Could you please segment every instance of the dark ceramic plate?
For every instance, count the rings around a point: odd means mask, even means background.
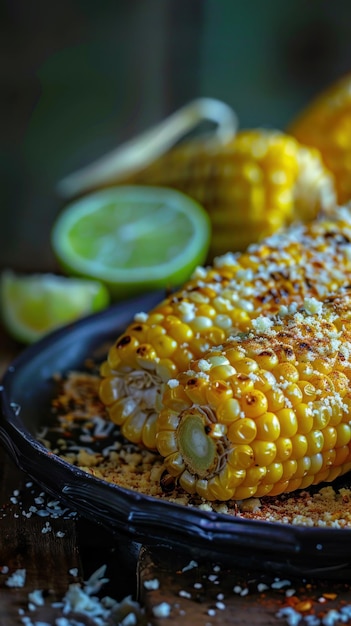
[[[47,421],[55,388],[53,374],[81,367],[86,358],[104,354],[110,344],[131,320],[134,313],[148,310],[164,296],[158,292],[114,306],[99,314],[87,318],[54,333],[27,349],[10,366],[4,376],[1,389],[2,415],[0,425],[0,438],[15,462],[53,496],[59,498],[72,509],[139,543],[153,545],[158,544],[188,551],[193,555],[225,560],[229,557],[234,564],[300,574],[307,573],[349,576],[351,569],[351,530],[312,528],[241,519],[173,504],[118,487],[96,478],[76,468],[50,452],[35,438],[35,434]]]

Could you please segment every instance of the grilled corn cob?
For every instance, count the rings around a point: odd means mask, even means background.
[[[272,319],[266,317],[256,318],[255,328],[248,334],[231,338],[222,347],[213,349],[191,364],[190,369],[169,382],[163,398],[163,407],[157,421],[157,446],[168,471],[186,491],[197,494],[209,500],[245,499],[254,496],[276,495],[334,479],[351,469],[351,294],[346,293],[325,299],[324,303],[308,298],[303,309],[292,314]]]
[[[152,449],[156,447],[155,437],[157,413],[161,407],[162,385],[189,367],[190,360],[201,357],[210,347],[221,344],[233,333],[250,331],[255,319],[261,315],[271,316],[276,314],[284,307],[302,304],[306,297],[320,298],[351,282],[351,222],[347,209],[340,209],[334,219],[326,218],[295,226],[274,235],[259,244],[252,245],[246,253],[228,254],[216,259],[213,266],[198,269],[191,280],[181,289],[173,293],[147,314],[140,313],[110,348],[107,359],[101,367],[100,395],[112,421],[119,425],[126,438]]]
[[[338,202],[342,204],[351,200],[351,75],[350,73],[329,87],[314,99],[308,107],[292,123],[288,131],[300,142],[314,148],[318,149],[326,166],[334,176]]]
[[[333,179],[323,164],[318,151],[303,146],[291,136],[275,130],[243,130],[236,134],[236,125],[234,121],[228,122],[228,107],[216,111],[218,118],[225,117],[225,128],[219,127],[221,133],[184,141],[174,147],[170,144],[167,131],[168,125],[167,119],[147,135],[151,147],[145,146],[145,137],[134,140],[132,154],[129,144],[112,155],[63,181],[63,188],[80,192],[101,186],[121,184],[135,184],[173,187],[193,197],[207,209],[212,223],[212,242],[208,258],[210,262],[217,255],[236,250],[244,250],[249,243],[256,241],[299,219],[306,221],[315,217],[319,211],[334,207],[336,198]],[[190,122],[199,123],[204,112],[198,103],[198,111]],[[179,112],[179,122],[189,114],[186,107]],[[156,151],[151,140],[161,138]],[[172,130],[175,119],[172,115],[168,122]],[[195,108],[197,101],[187,106]],[[179,139],[178,132],[174,138]]]

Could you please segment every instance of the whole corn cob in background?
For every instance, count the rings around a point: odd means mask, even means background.
[[[230,251],[246,249],[247,245],[260,239],[297,220],[307,221],[314,218],[322,210],[332,209],[336,204],[333,178],[323,164],[317,150],[305,147],[292,137],[279,131],[259,129],[237,131],[236,115],[223,103],[209,99],[200,99],[191,103],[151,130],[81,171],[71,175],[61,182],[59,189],[64,195],[81,194],[98,187],[120,184],[135,184],[173,187],[193,197],[207,209],[212,223],[212,243],[208,258],[211,262],[215,256]],[[173,143],[206,118],[215,120],[219,126],[214,133],[193,139],[185,139],[174,147]]]
[[[210,215],[213,233],[209,259],[229,251],[244,250],[249,244],[259,240],[296,220],[307,221],[316,217],[319,211],[334,207],[335,201],[332,178],[323,166],[318,152],[304,147],[291,137],[278,131],[258,129],[240,131],[232,141],[223,146],[208,148],[206,142],[192,141],[176,147],[143,171],[134,175],[126,183],[157,185],[172,187],[182,191],[194,198],[204,206]]]
[[[342,204],[351,200],[351,74],[348,74],[327,88],[315,98],[307,108],[293,121],[288,130],[298,141],[311,147],[318,149],[325,165],[334,176],[338,202]]]
[[[272,319],[258,317],[250,334],[232,338],[221,347],[212,349],[190,365],[190,369],[169,382],[163,398],[163,408],[157,420],[157,448],[165,458],[166,468],[185,490],[211,500],[245,499],[254,496],[275,495],[331,480],[351,470],[351,294],[348,292],[325,299],[323,303],[309,297],[300,312]]]
[[[306,297],[321,298],[343,286],[351,283],[351,222],[349,212],[340,208],[333,218],[321,218],[306,225],[296,225],[250,247],[247,252],[225,255],[216,259],[213,266],[198,269],[192,279],[148,313],[140,313],[110,348],[107,359],[101,368],[100,396],[107,408],[111,420],[120,425],[123,435],[128,439],[152,449],[156,447],[156,425],[163,385],[182,371],[188,369],[190,360],[199,358],[213,346],[219,345],[234,333],[247,332],[253,328],[254,320],[261,315],[273,316],[283,308],[295,304],[301,306]]]

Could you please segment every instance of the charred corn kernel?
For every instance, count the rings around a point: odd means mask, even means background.
[[[350,73],[329,86],[316,97],[300,114],[290,125],[289,132],[296,137],[298,141],[319,151],[327,168],[334,175],[338,201],[344,203],[350,200],[351,196],[351,76]]]
[[[351,341],[341,324],[332,324],[342,319],[351,321],[351,290],[343,289],[337,294],[328,297],[311,311],[301,307],[294,313],[273,317],[264,332],[255,330],[229,339],[223,346],[215,348],[192,362],[192,369],[179,375],[176,380],[183,391],[182,406],[175,410],[172,402],[168,405],[169,392],[165,392],[159,417],[156,422],[156,441],[159,452],[165,457],[165,466],[185,490],[191,474],[191,492],[210,499],[244,499],[252,496],[275,495],[333,479],[351,469],[351,416],[343,398],[351,398],[351,392],[342,385],[343,395],[331,384],[325,386],[326,372],[344,370],[343,354],[351,354]],[[269,374],[271,388],[265,392],[255,387],[255,382],[261,380],[264,373],[250,365],[252,388],[243,394],[237,382],[238,377],[248,376],[240,371],[240,363],[256,362],[254,356],[269,348],[277,356],[278,362]],[[299,384],[301,375],[296,365],[284,359],[289,351],[302,360],[308,359],[314,370],[315,383],[320,393],[314,394],[310,400],[304,399]],[[214,382],[210,371],[220,368],[221,376],[226,366],[225,386],[222,379],[219,384],[231,389],[232,398],[207,394]],[[334,406],[339,407],[339,422],[335,425],[329,425]],[[270,391],[275,388],[280,392],[283,404],[276,408],[276,402]],[[299,390],[296,406],[291,403],[292,390]],[[195,402],[192,393],[195,381],[199,381]],[[179,481],[185,471],[187,481]],[[178,458],[176,468],[173,460],[175,453]]]
[[[224,381],[217,380],[208,386],[206,393],[206,397],[208,404],[212,404],[217,402],[218,400],[222,401],[224,399],[231,399],[233,394],[231,387],[227,385]]]
[[[256,360],[258,367],[264,370],[272,370],[278,363],[278,357],[272,350],[268,349],[264,351],[263,351],[258,355],[257,356],[257,360]]]
[[[267,399],[265,395],[262,391],[253,389],[252,391],[247,393],[243,395],[242,400],[242,409],[247,417],[251,418],[255,418],[267,412],[268,407],[268,403]]]
[[[112,417],[112,403],[124,397],[134,398],[137,392],[139,408],[153,416],[155,411],[154,400],[169,379],[175,379],[179,371],[191,370],[191,361],[202,357],[212,347],[223,344],[228,337],[251,331],[257,333],[267,330],[274,315],[288,313],[303,304],[307,311],[320,304],[318,300],[345,284],[351,284],[351,218],[345,209],[339,209],[333,218],[321,218],[308,224],[295,226],[271,237],[242,254],[228,254],[217,258],[213,266],[197,269],[192,279],[181,288],[167,297],[148,313],[139,313],[109,350],[107,361],[101,368],[102,379],[107,379],[101,386],[100,396]],[[234,383],[237,393],[243,396],[254,389],[264,392],[272,412],[297,406],[299,402],[298,390],[290,385],[290,407],[280,387],[271,383],[268,375],[287,377],[301,389],[305,404],[312,400],[311,393],[329,393],[329,385],[347,397],[347,383],[341,373],[349,379],[351,369],[346,352],[338,357],[338,374],[332,373],[337,368],[320,352],[316,357],[322,371],[317,374],[309,356],[308,332],[295,347],[283,344],[274,352],[270,345],[254,347],[254,355],[249,352],[243,356],[240,343],[235,343],[228,351],[227,358],[230,364],[238,373]],[[329,329],[330,337],[342,331],[351,335],[350,326],[345,326],[347,316],[341,320],[330,322]],[[219,328],[213,310],[217,306],[231,319],[231,326]],[[120,414],[118,421],[123,433],[123,421]],[[144,439],[139,431],[139,441]],[[132,440],[138,440],[136,433]]]
[[[277,380],[281,380],[280,379],[295,383],[299,380],[299,376],[298,372],[296,368],[292,363],[288,362],[282,362],[277,365],[272,371],[273,374]]]

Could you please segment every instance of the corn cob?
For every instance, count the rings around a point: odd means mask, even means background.
[[[148,313],[140,313],[110,348],[107,359],[101,366],[100,395],[112,421],[119,425],[126,438],[151,449],[155,448],[157,413],[161,407],[162,386],[180,372],[188,369],[190,360],[200,358],[210,347],[222,344],[232,333],[251,331],[255,319],[261,315],[274,316],[284,307],[300,306],[306,297],[320,298],[351,282],[351,222],[347,209],[340,209],[334,219],[322,218],[305,225],[297,225],[274,235],[259,244],[252,245],[246,253],[228,254],[216,259],[213,266],[198,269],[191,280],[181,289],[173,293]]]
[[[343,204],[351,200],[351,73],[330,86],[315,98],[290,126],[288,131],[300,142],[313,148],[318,149],[326,166],[334,176],[338,202]]]
[[[101,162],[92,165],[84,171],[71,175],[63,184],[63,189],[83,191],[102,186],[121,184],[135,184],[173,187],[191,196],[207,209],[212,223],[212,241],[207,261],[212,261],[214,257],[229,251],[246,249],[247,245],[260,239],[297,220],[309,221],[321,211],[335,207],[336,200],[333,178],[323,165],[318,151],[303,146],[291,136],[275,130],[243,130],[236,134],[236,125],[226,122],[225,133],[185,140],[174,147],[170,146],[167,131],[157,150],[150,155],[143,136],[134,140],[132,157],[129,144]],[[149,142],[169,127],[166,119],[161,127],[156,127],[148,136]],[[188,113],[186,106],[179,114],[179,120]],[[201,109],[193,120],[197,124],[201,119]],[[229,117],[227,108],[217,116]],[[172,115],[169,122],[172,128],[174,120]],[[145,162],[139,155],[145,155]]]
[[[326,299],[322,302],[309,298],[302,309],[292,314],[272,319],[265,317],[256,319],[255,329],[248,334],[234,337],[218,348],[214,348],[201,358],[191,363],[191,369],[169,381],[163,399],[163,407],[157,421],[157,446],[168,471],[186,491],[197,494],[209,500],[245,499],[254,496],[276,495],[334,479],[351,469],[351,301],[350,291]]]
[[[307,221],[315,217],[320,210],[335,206],[335,198],[331,176],[323,166],[317,151],[303,147],[291,137],[280,132],[259,129],[239,132],[234,140],[223,146],[207,150],[205,142],[188,142],[175,148],[148,168],[129,179],[129,183],[156,185],[173,187],[184,192],[202,204],[210,215],[212,226],[212,241],[209,256],[209,260],[230,250],[244,250],[251,243],[271,234],[295,220]]]

